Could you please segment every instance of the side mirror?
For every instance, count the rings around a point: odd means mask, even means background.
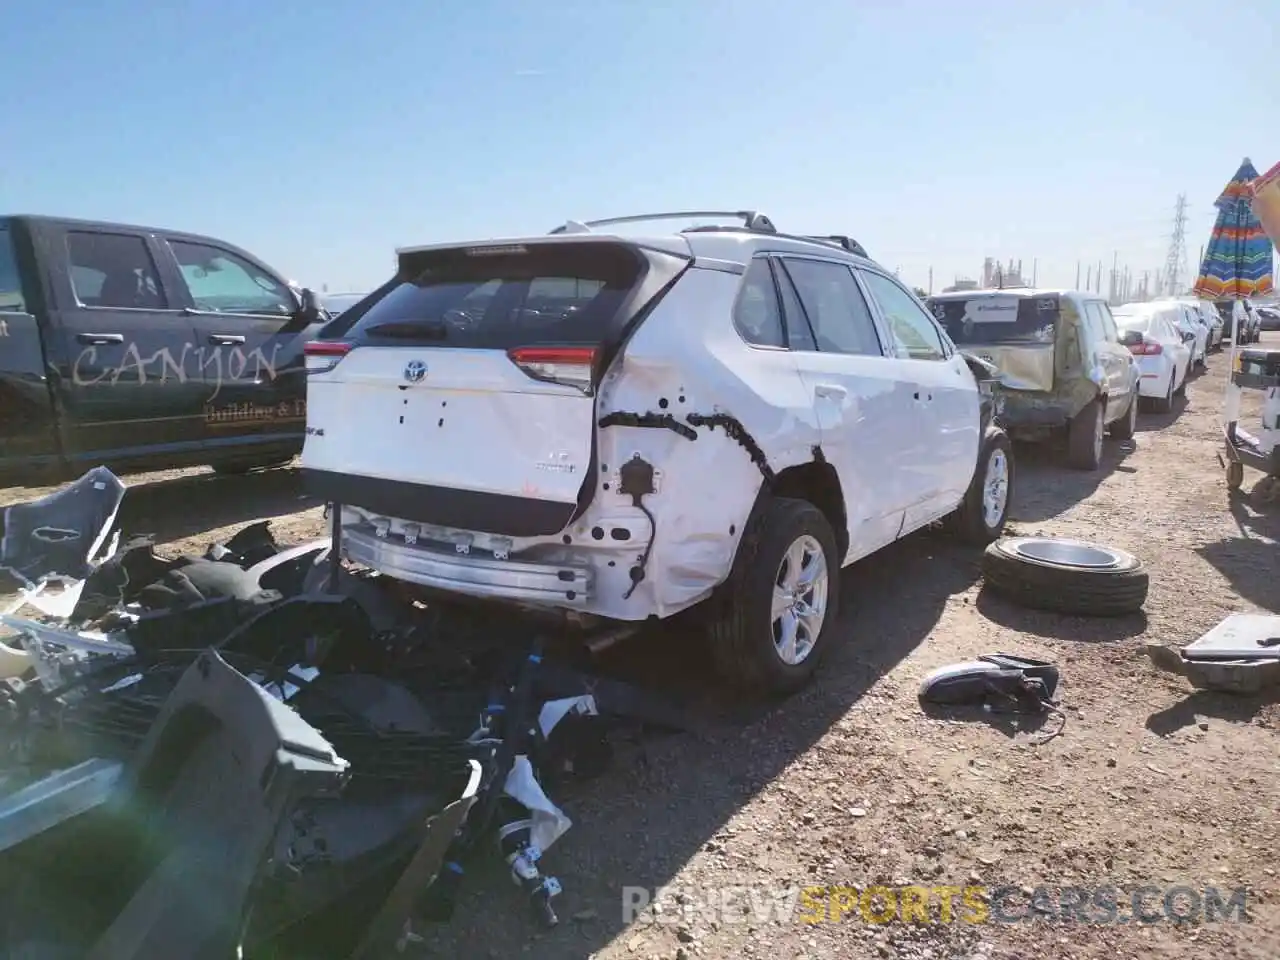
[[[303,288],[300,293],[300,318],[307,324],[319,322],[324,319],[324,313],[317,295],[311,288]]]
[[[1196,335],[1191,332],[1187,332],[1183,334],[1183,341],[1187,343],[1193,343],[1196,339]]]
[[[1136,330],[1124,330],[1121,334],[1120,342],[1123,346],[1130,347],[1140,345],[1143,341],[1143,336],[1141,332]]]

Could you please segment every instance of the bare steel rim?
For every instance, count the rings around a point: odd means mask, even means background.
[[[983,501],[984,519],[988,528],[995,528],[1000,522],[1007,506],[1009,486],[1009,462],[1004,450],[998,448],[993,450],[988,460],[984,482]]]
[[[812,653],[826,617],[830,578],[830,574],[822,546],[814,537],[806,534],[797,538],[787,550],[779,566],[772,598],[772,628],[775,647],[779,657],[786,664],[796,666],[805,661]]]

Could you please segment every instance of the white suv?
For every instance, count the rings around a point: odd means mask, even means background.
[[[634,237],[599,228],[632,221],[731,216],[707,213],[663,214],[566,225],[542,237],[401,249],[397,276],[328,325],[306,349],[309,382],[303,467],[310,492],[338,506],[345,558],[402,581],[455,594],[573,612],[567,619],[610,627],[671,616],[703,601],[718,661],[729,678],[762,691],[786,694],[806,682],[835,629],[841,568],[926,525],[945,519],[968,541],[989,543],[1003,530],[1012,478],[1010,441],[991,421],[989,389],[913,294],[848,238],[785,236],[760,214],[744,212],[739,226],[692,227],[667,235]]]

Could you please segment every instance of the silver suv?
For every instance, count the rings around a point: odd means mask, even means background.
[[[989,367],[964,358],[914,294],[848,238],[783,235],[765,216],[747,211],[739,223],[631,237],[611,229],[633,221],[730,216],[689,212],[564,225],[551,235],[401,249],[396,276],[332,322],[308,349],[308,432],[302,463],[311,492],[340,507],[342,549],[348,559],[430,590],[563,612],[570,621],[609,628],[660,619],[701,604],[723,672],[750,688],[793,691],[809,677],[836,630],[841,568],[926,525],[945,519],[970,542],[989,543],[1004,527],[1012,474],[1010,442],[991,422],[990,387],[974,374]]]

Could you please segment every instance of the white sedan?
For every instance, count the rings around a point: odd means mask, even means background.
[[[1140,370],[1139,395],[1157,412],[1167,412],[1172,408],[1174,396],[1183,392],[1192,363],[1192,351],[1197,342],[1177,327],[1164,310],[1152,309],[1115,317],[1123,342],[1133,355]]]

